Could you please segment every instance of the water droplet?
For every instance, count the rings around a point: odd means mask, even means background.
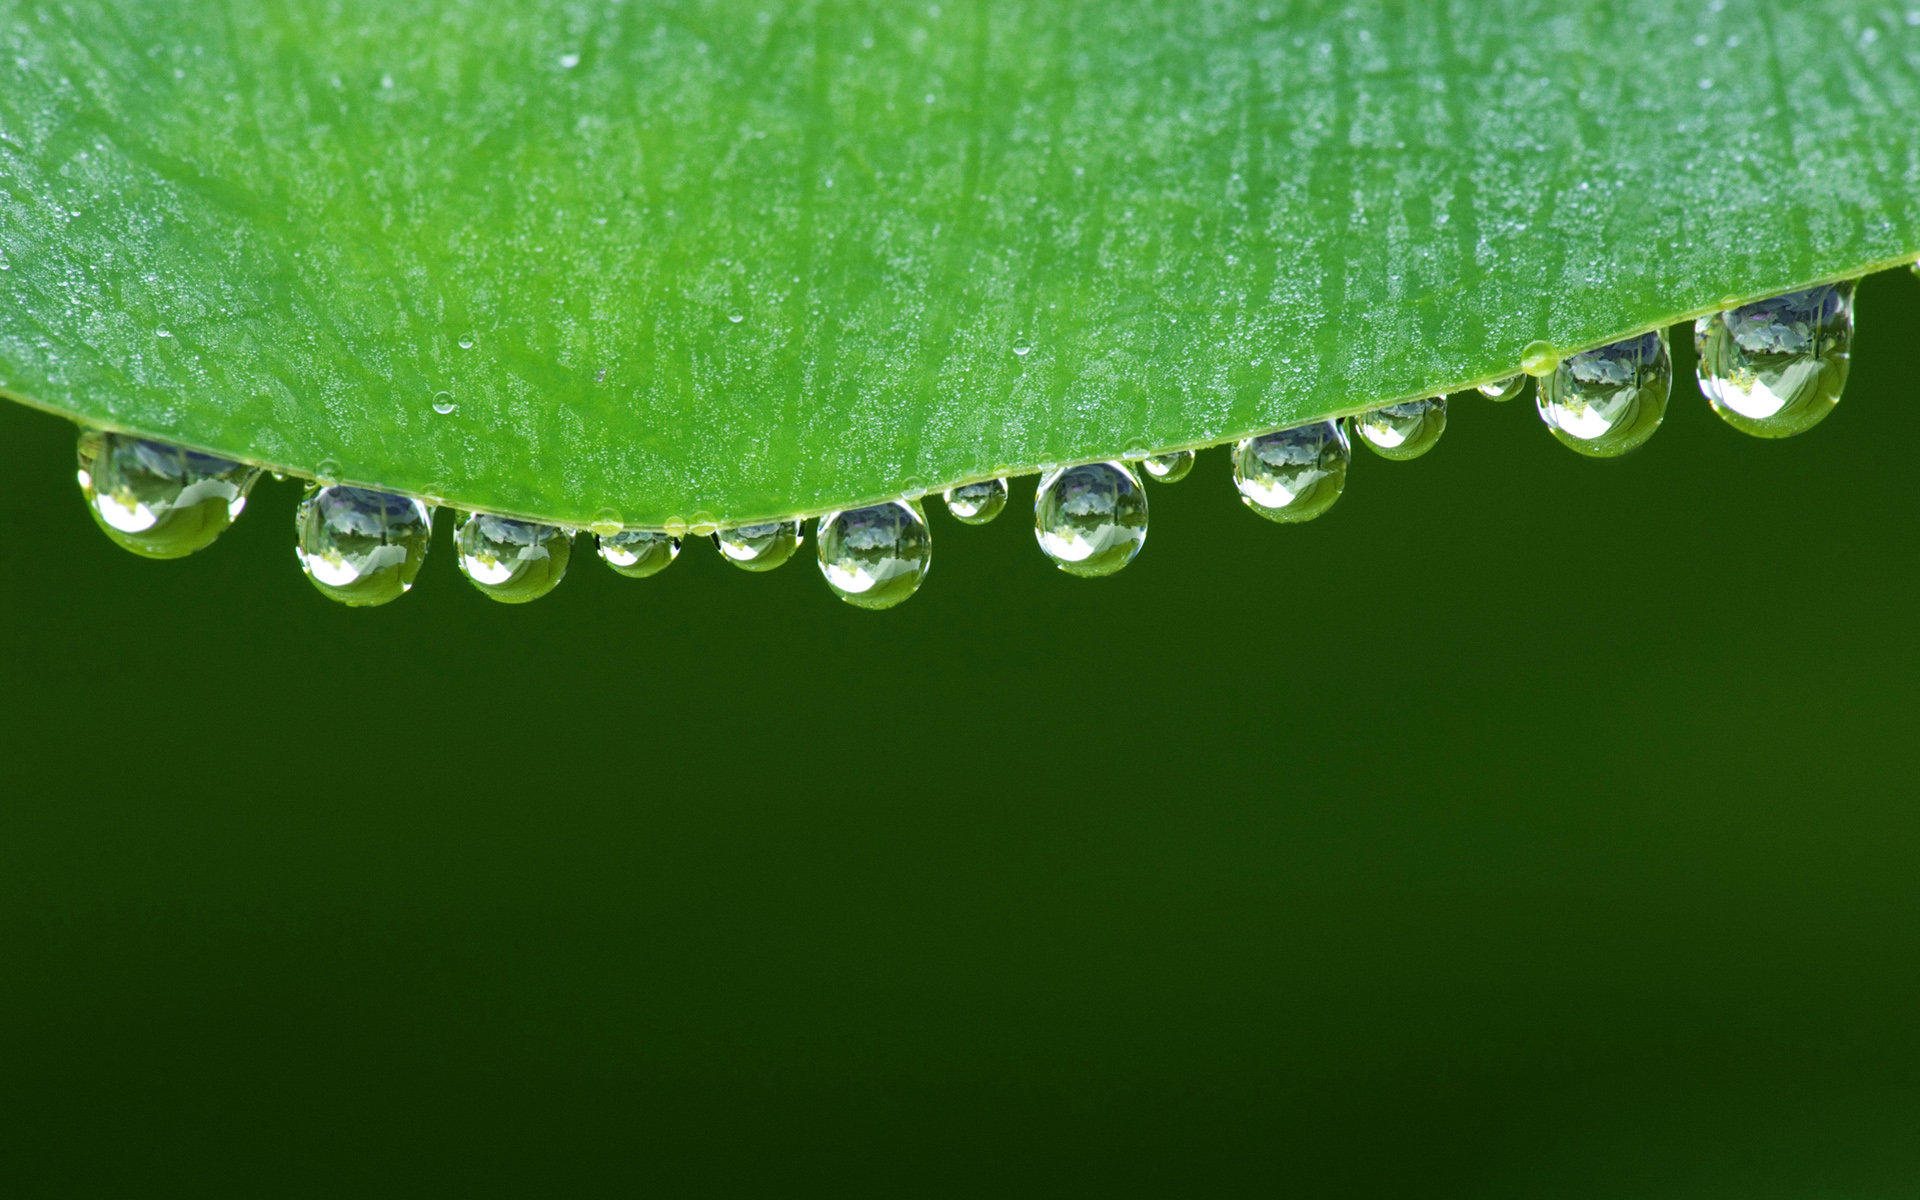
[[[1540,382],[1536,404],[1540,415],[1558,440],[1584,455],[1603,458],[1619,456],[1645,443],[1661,423],[1670,391],[1672,366],[1664,331],[1653,331],[1567,358]]]
[[[820,570],[834,592],[850,605],[873,610],[889,608],[907,599],[917,590],[930,568],[932,536],[919,506],[901,499],[865,508],[833,512],[820,519],[816,533]]]
[[[173,337],[171,330],[164,327],[155,329],[156,336],[163,339],[169,339]]]
[[[1483,396],[1495,401],[1504,402],[1517,398],[1524,390],[1529,377],[1523,373],[1485,384],[1479,385],[1478,390]]]
[[[505,603],[525,603],[546,595],[561,582],[570,560],[572,533],[559,527],[477,512],[468,516],[457,528],[454,541],[459,569],[477,588],[492,599]]]
[[[677,539],[684,537],[689,533],[690,527],[687,519],[676,515],[668,518],[662,524],[663,529],[668,535]]]
[[[1434,397],[1386,406],[1354,417],[1354,429],[1364,443],[1381,456],[1393,461],[1406,461],[1422,456],[1436,444],[1446,427],[1446,407],[1444,398]]]
[[[1260,515],[1280,523],[1297,523],[1321,516],[1340,498],[1351,458],[1350,442],[1337,421],[1321,421],[1244,439],[1233,450],[1233,478],[1244,503]]]
[[[1554,369],[1559,359],[1558,353],[1549,343],[1542,341],[1534,341],[1523,348],[1520,366],[1524,373],[1537,377],[1545,375]]]
[[[78,445],[78,482],[95,521],[113,542],[145,558],[168,559],[186,556],[209,545],[243,512],[249,491],[261,474],[259,469],[238,462],[128,435],[89,430],[81,433]]]
[[[321,461],[316,468],[316,481],[325,487],[338,483],[341,477],[342,469],[339,461],[329,458]]]
[[[581,55],[577,53],[569,53],[560,56],[558,60],[560,68],[570,70],[576,68],[579,64],[581,60]]]
[[[728,314],[727,318],[730,323],[737,324],[744,322],[744,314],[739,312],[733,312]]]
[[[718,530],[712,534],[715,545],[729,562],[745,570],[759,572],[775,569],[786,562],[804,541],[799,518],[788,521],[763,523]]]
[[[989,480],[961,485],[943,492],[943,499],[951,515],[960,522],[971,525],[983,525],[992,521],[1005,508],[1009,493],[1007,480],[1002,477]]]
[[[1717,413],[1736,429],[1754,436],[1776,438],[1800,434],[1821,421],[1837,404],[1848,374],[1850,341],[1853,333],[1853,284],[1849,282],[1785,294],[1700,318],[1695,325],[1699,387]]]
[[[603,507],[595,512],[587,526],[589,531],[600,537],[612,536],[621,532],[624,527],[620,511],[611,507]]]
[[[311,488],[296,512],[297,553],[306,575],[325,596],[351,606],[373,606],[390,602],[409,590],[428,551],[432,532],[432,510],[419,499],[344,485]]]
[[[1040,546],[1061,570],[1084,578],[1111,575],[1128,565],[1140,551],[1147,535],[1148,501],[1143,486],[1130,469],[1118,462],[1105,462],[1052,470],[1041,479],[1035,502],[1035,530]]]
[[[1012,352],[1019,357],[1026,357],[1030,352],[1032,347],[1025,343],[1020,343],[1012,346]]]
[[[441,415],[448,415],[456,411],[457,406],[450,392],[440,391],[433,396],[432,407],[435,413]]]
[[[471,333],[461,335],[457,343],[459,348],[463,350],[471,350],[475,344],[475,336]]]
[[[1167,483],[1179,482],[1189,474],[1195,461],[1195,453],[1191,450],[1181,450],[1147,457],[1142,460],[1141,466],[1147,476],[1158,482]]]
[[[598,539],[598,554],[615,572],[633,578],[645,578],[658,573],[675,560],[680,553],[681,543],[679,538],[665,533],[642,530],[625,530],[613,533],[600,535]]]

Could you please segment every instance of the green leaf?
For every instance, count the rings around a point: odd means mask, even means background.
[[[1096,4],[531,0],[0,0],[0,175],[1,375],[8,395],[82,419],[266,464],[567,523],[722,523],[809,512],[1060,462],[1202,443],[1509,375],[1528,353],[1581,349],[1721,305],[1886,266],[1920,250],[1920,27],[1888,4],[1533,0],[1500,4],[1149,0]]]

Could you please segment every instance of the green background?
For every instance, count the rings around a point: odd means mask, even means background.
[[[1240,510],[1215,450],[1182,485],[1156,488],[1146,551],[1116,579],[1080,582],[1045,565],[1026,526],[1030,480],[999,523],[975,531],[935,513],[935,572],[912,603],[875,616],[833,602],[809,560],[753,578],[698,544],[654,581],[622,580],[583,553],[555,595],[522,609],[492,605],[456,576],[445,529],[412,596],[377,612],[329,605],[300,578],[290,547],[294,486],[264,483],[242,523],[196,559],[146,563],[109,546],[80,507],[68,425],[6,406],[1,580],[0,1147],[11,1194],[708,1193],[1214,1192],[1238,1184],[1318,1196],[1909,1196],[1920,1192],[1920,922],[1915,498],[1920,285],[1902,272],[1867,281],[1850,395],[1829,423],[1792,443],[1749,441],[1714,419],[1683,374],[1664,430],[1629,460],[1591,463],[1557,446],[1523,403],[1457,401],[1446,439],[1414,465],[1359,456],[1342,504],[1313,526],[1277,528]]]

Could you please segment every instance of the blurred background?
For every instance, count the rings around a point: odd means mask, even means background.
[[[1117,578],[1083,582],[1052,569],[1033,544],[1028,478],[997,524],[967,529],[935,511],[935,569],[911,603],[873,615],[832,600],[810,558],[752,577],[697,543],[657,579],[617,578],[582,543],[558,592],[519,609],[487,601],[456,573],[446,525],[411,596],[372,612],[329,604],[299,574],[291,548],[296,485],[263,482],[239,525],[193,559],[148,563],[111,546],[81,508],[68,425],[4,405],[0,543],[0,949],[0,1158],[14,1194],[721,1191],[947,1194],[1289,1189],[1319,1196],[1913,1196],[1920,1187],[1920,720],[1915,383],[1899,356],[1920,343],[1920,282],[1901,271],[1862,284],[1852,384],[1832,419],[1796,441],[1763,443],[1732,432],[1698,398],[1685,330],[1667,423],[1645,450],[1617,463],[1585,461],[1552,441],[1531,407],[1457,396],[1441,446],[1411,465],[1357,451],[1345,499],[1321,522],[1283,529],[1241,509],[1216,450],[1180,485],[1154,487],[1147,549]]]

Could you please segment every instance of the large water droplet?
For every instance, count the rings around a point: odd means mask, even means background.
[[[943,492],[943,499],[951,515],[957,520],[970,525],[982,525],[992,521],[1005,507],[1009,494],[1008,483],[1003,477],[962,485]]]
[[[1664,331],[1653,331],[1568,357],[1539,382],[1537,411],[1558,440],[1586,456],[1605,458],[1620,456],[1646,443],[1661,423],[1670,391],[1672,366]]]
[[[1145,457],[1140,464],[1142,470],[1155,481],[1165,483],[1179,482],[1189,474],[1195,461],[1195,453],[1190,449]]]
[[[1446,427],[1446,406],[1443,398],[1434,397],[1391,405],[1358,415],[1354,419],[1354,429],[1364,443],[1383,457],[1395,461],[1411,460],[1424,454],[1437,443]]]
[[[432,532],[432,510],[419,499],[362,488],[339,485],[311,488],[296,512],[297,553],[305,574],[322,593],[349,606],[374,606],[392,601],[409,590],[428,551]]]
[[[455,546],[461,571],[482,593],[502,603],[523,603],[543,597],[561,582],[570,560],[572,533],[562,528],[483,513],[472,513],[456,528]]]
[[[1481,394],[1489,399],[1502,402],[1511,400],[1519,396],[1524,390],[1529,376],[1523,373],[1485,384],[1479,385],[1478,390]]]
[[[745,570],[759,572],[773,570],[788,561],[803,542],[800,519],[788,521],[764,523],[717,530],[712,535],[716,546],[728,561]]]
[[[179,558],[208,546],[243,512],[249,491],[261,474],[260,469],[234,461],[128,435],[89,430],[80,433],[77,478],[96,524],[118,545],[150,559]]]
[[[1853,283],[1846,282],[1781,295],[1700,318],[1695,325],[1699,386],[1715,411],[1733,427],[1756,437],[1779,438],[1801,433],[1820,422],[1836,406],[1848,374],[1850,341],[1853,333]]]
[[[833,591],[843,600],[858,607],[877,610],[891,607],[913,595],[927,574],[931,558],[931,535],[924,516],[917,505],[901,499],[875,506],[831,513],[820,519],[816,532],[820,569]]]
[[[666,533],[641,530],[629,530],[598,537],[598,554],[617,573],[633,578],[644,578],[657,574],[676,559],[681,549],[681,540]]]
[[[1235,445],[1233,456],[1233,479],[1244,503],[1258,514],[1276,522],[1295,523],[1314,519],[1329,510],[1341,495],[1352,453],[1346,434],[1337,421],[1322,421],[1244,439]]]
[[[1140,480],[1122,463],[1111,461],[1056,469],[1043,476],[1035,500],[1035,530],[1041,548],[1061,570],[1082,577],[1107,576],[1119,571],[1134,559],[1147,537],[1148,500]]]

